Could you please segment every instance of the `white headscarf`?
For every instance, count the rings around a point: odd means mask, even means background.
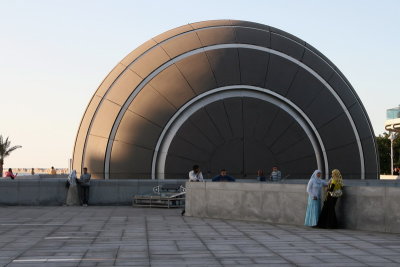
[[[325,184],[323,180],[322,182],[322,179],[318,178],[317,174],[320,173],[321,173],[322,176],[322,172],[319,170],[315,170],[310,178],[310,179],[307,186],[307,193],[311,196],[320,198],[320,194],[322,186]]]
[[[315,170],[310,178],[311,179],[309,180],[314,179],[316,183],[320,184],[322,181],[317,175],[319,173],[321,173],[321,177],[322,175],[322,171],[318,170]]]
[[[68,180],[71,186],[72,184],[72,186],[76,185],[76,180],[77,176],[76,174],[76,170],[71,170],[73,171],[69,174],[68,179]]]

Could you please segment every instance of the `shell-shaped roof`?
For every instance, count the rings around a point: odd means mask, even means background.
[[[376,179],[379,170],[374,134],[367,114],[355,91],[341,72],[321,53],[301,39],[273,27],[245,21],[227,20],[217,20],[189,24],[171,30],[157,36],[138,47],[118,63],[97,89],[84,114],[76,139],[73,158],[73,168],[79,170],[86,166],[95,178],[118,179],[127,178],[140,179],[187,178],[187,173],[195,163],[200,165],[206,178],[217,174],[219,169],[224,168],[238,178],[253,178],[259,168],[267,171],[276,164],[284,174],[292,178],[308,178],[315,169],[320,168],[327,177],[332,168],[340,169],[344,178],[357,179]]]

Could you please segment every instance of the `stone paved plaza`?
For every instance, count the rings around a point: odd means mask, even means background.
[[[236,266],[240,265],[247,266],[400,266],[400,234],[391,234],[346,230],[323,230],[297,226],[250,222],[184,217],[180,216],[180,210],[148,209],[125,207],[30,207],[0,207],[0,266]]]

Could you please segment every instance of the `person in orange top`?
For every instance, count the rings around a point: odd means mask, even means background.
[[[9,168],[7,172],[5,174],[5,178],[9,178],[8,177],[12,179],[15,179],[18,174],[17,172],[15,175],[14,175],[11,168]]]
[[[52,165],[50,174],[52,175],[56,175],[57,173],[54,167]]]

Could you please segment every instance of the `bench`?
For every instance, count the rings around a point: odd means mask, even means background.
[[[132,205],[135,207],[148,207],[153,208],[151,207],[170,208],[183,208],[185,205],[185,194],[186,196],[185,188],[181,185],[164,185],[162,186],[157,186],[153,188],[154,195],[137,195],[133,196],[133,200]]]

